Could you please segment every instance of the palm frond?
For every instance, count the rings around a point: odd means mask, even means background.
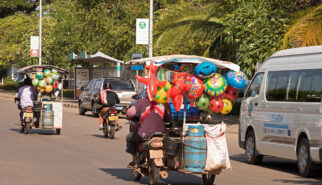
[[[299,14],[293,15],[298,18],[296,18],[293,23],[290,27],[288,31],[284,36],[282,40],[282,42],[281,49],[285,49],[291,44],[295,47],[302,47],[307,46],[318,45],[322,44],[322,4],[319,5],[300,12],[297,13]]]

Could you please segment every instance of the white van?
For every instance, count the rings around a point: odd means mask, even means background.
[[[315,46],[313,47],[298,48],[279,51],[270,57],[260,68],[256,73],[246,89],[242,102],[240,112],[239,141],[239,146],[245,149],[246,154],[246,158],[249,163],[256,164],[260,163],[265,155],[297,160],[298,168],[300,175],[305,176],[312,176],[322,164],[322,105],[321,101],[322,93],[322,46]]]

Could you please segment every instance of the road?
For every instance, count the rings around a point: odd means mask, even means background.
[[[129,128],[123,119],[121,122],[123,129],[116,133],[116,139],[112,140],[108,139],[102,137],[102,133],[98,129],[98,120],[89,116],[83,116],[77,115],[77,110],[70,108],[64,108],[63,127],[61,135],[54,135],[52,130],[32,130],[32,134],[28,135],[21,134],[15,123],[18,119],[18,111],[15,104],[11,100],[0,98],[0,115],[1,119],[0,136],[0,185],[55,185],[59,184],[66,185],[121,185],[148,184],[148,177],[143,178],[138,183],[133,181],[131,170],[127,169],[126,166],[130,160],[130,156],[125,151],[125,137]],[[297,175],[296,162],[268,157],[265,157],[262,165],[258,166],[250,165],[245,163],[243,152],[238,146],[236,133],[227,133],[227,140],[233,169],[224,171],[223,175],[216,176],[216,185],[258,185],[301,184],[322,185],[322,172],[319,177],[313,178],[302,178]],[[189,185],[202,184],[201,176],[189,175],[185,175],[175,172],[171,172],[167,180],[161,180],[160,184],[183,185]]]

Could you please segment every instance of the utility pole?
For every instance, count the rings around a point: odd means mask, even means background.
[[[150,27],[149,34],[149,57],[153,57],[153,0],[150,0],[150,24],[149,29]]]
[[[42,65],[42,0],[40,0],[40,6],[39,4],[40,9],[39,16],[40,16],[39,25],[39,65]]]

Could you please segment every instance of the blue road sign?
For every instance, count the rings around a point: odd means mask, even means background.
[[[137,65],[135,66],[131,66],[131,70],[143,70],[143,65]]]

